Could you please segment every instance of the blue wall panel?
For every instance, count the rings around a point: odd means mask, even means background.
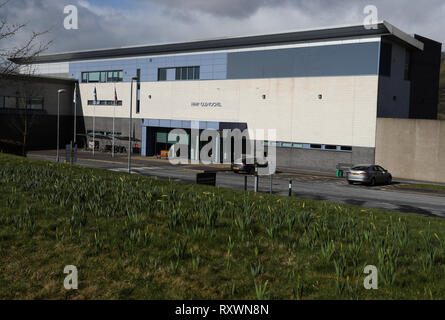
[[[228,60],[227,79],[234,79],[297,77],[351,76],[358,75],[376,75],[378,72],[379,42],[372,42],[370,43],[363,43],[339,45],[306,47],[285,49],[229,53]]]

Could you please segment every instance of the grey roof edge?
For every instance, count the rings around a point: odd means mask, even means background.
[[[0,80],[5,79],[15,79],[29,81],[40,80],[49,82],[66,83],[74,83],[78,81],[77,79],[65,77],[50,76],[38,74],[24,74],[17,73],[17,74],[0,75]]]
[[[271,34],[224,38],[186,42],[161,44],[141,46],[72,52],[44,55],[34,58],[32,63],[49,63],[100,59],[115,58],[121,58],[135,56],[140,56],[195,52],[206,50],[208,51],[272,45],[295,43],[301,42],[358,37],[380,36],[391,35],[416,48],[423,50],[423,43],[411,37],[407,34],[385,21],[376,24],[374,28],[367,28],[363,25],[345,26],[340,27],[299,31]],[[11,60],[19,64],[23,62],[19,59]]]
[[[418,49],[423,51],[424,49],[424,44],[420,41],[411,36],[399,29],[393,25],[386,21],[383,21],[383,23],[387,29],[392,35],[406,43]]]

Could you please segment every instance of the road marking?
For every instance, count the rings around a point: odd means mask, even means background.
[[[132,167],[131,170],[133,172],[140,172],[145,171],[158,170],[162,168],[158,167]],[[128,167],[123,167],[121,168],[113,168],[109,169],[110,171],[121,172],[128,172]]]
[[[132,170],[157,170],[162,168],[159,167],[136,167],[132,168]]]

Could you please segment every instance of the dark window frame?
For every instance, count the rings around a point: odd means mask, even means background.
[[[185,81],[200,80],[200,66],[183,66],[181,67],[172,67],[158,68],[158,81],[168,81],[167,78],[167,70],[171,69],[175,69],[175,81]],[[165,72],[165,77],[164,75]]]
[[[122,106],[122,100],[118,100],[116,105],[114,102],[114,100],[98,100],[98,104],[97,102],[96,106]],[[95,100],[88,100],[87,103],[88,106],[95,106],[94,101]]]
[[[102,71],[86,71],[81,73],[81,82],[84,83],[108,83],[123,82],[123,70],[109,70],[105,71],[101,70]],[[94,73],[98,73],[99,77],[97,81],[90,81],[90,74]]]
[[[45,101],[44,97],[40,96],[33,97],[29,98],[20,96],[12,96],[2,95],[4,96],[0,96],[1,103],[0,105],[0,109],[19,110],[36,110],[40,111],[44,110]],[[11,98],[15,100],[13,101],[14,107],[7,107],[6,100],[7,102],[7,98]],[[35,108],[31,107],[34,102],[38,101],[38,103],[33,104],[38,106],[40,107]]]

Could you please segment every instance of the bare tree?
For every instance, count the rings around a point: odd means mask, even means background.
[[[36,119],[36,112],[29,108],[32,104],[32,100],[39,91],[38,85],[35,80],[35,68],[32,63],[33,59],[48,49],[52,41],[43,41],[42,38],[49,31],[32,32],[24,43],[18,43],[17,38],[26,32],[27,23],[12,24],[6,18],[0,18],[0,87],[4,86],[15,89],[16,104],[17,110],[14,115],[12,125],[19,132],[22,137],[23,153],[25,156],[28,141],[28,137],[30,128]],[[10,0],[0,3],[0,10],[8,4]],[[9,47],[4,43],[13,44]]]
[[[16,44],[8,49],[0,45],[0,75],[10,75],[19,73],[31,75],[33,74],[33,69],[31,63],[34,58],[48,49],[52,41],[42,41],[42,36],[48,33],[48,30],[39,32],[32,31],[26,42],[20,44]],[[4,18],[0,18],[0,44],[7,42],[13,43],[20,33],[26,33],[26,23],[15,24],[8,22],[6,17]],[[8,4],[12,0],[8,0],[0,4],[0,10]]]

